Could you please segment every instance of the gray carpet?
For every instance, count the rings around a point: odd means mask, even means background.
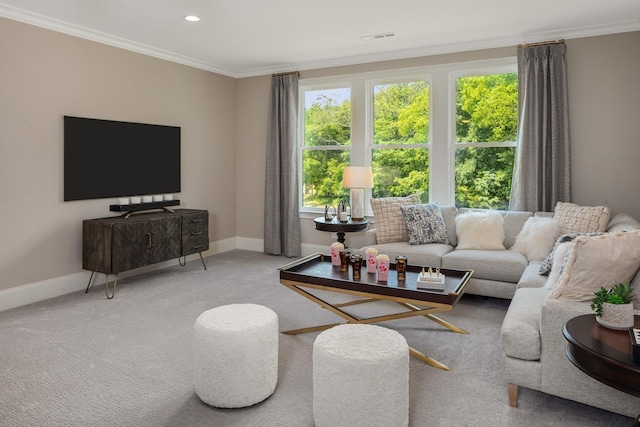
[[[280,335],[278,385],[273,395],[264,402],[247,408],[227,410],[210,407],[199,400],[192,386],[191,332],[196,318],[203,311],[223,304],[247,302],[265,305],[278,313],[281,330],[339,321],[336,316],[280,285],[276,268],[291,260],[247,251],[233,251],[207,258],[208,270],[204,272],[198,258],[184,267],[176,266],[120,280],[114,300],[106,300],[103,283],[97,282],[88,294],[78,292],[0,313],[0,426],[312,426],[312,346],[317,333],[294,336]],[[510,408],[501,369],[500,326],[510,301],[465,295],[452,312],[441,314],[443,318],[469,331],[469,335],[456,334],[422,318],[405,319],[382,324],[403,333],[410,345],[452,367],[449,372],[433,368],[412,357],[410,363],[410,424],[417,426],[631,426],[632,419],[531,390],[521,389],[518,408]],[[354,314],[361,310],[383,312],[386,304],[353,306]]]

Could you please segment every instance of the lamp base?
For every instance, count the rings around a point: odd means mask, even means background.
[[[351,188],[350,191],[351,220],[360,220],[364,219],[364,189],[360,188]]]

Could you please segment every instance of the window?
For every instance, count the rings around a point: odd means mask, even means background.
[[[327,205],[337,206],[339,200],[348,197],[348,189],[342,188],[342,176],[344,168],[350,164],[351,132],[351,112],[350,87],[331,87],[333,88],[306,90],[303,97],[304,101],[304,141],[301,148],[302,170],[302,207],[323,207]]]
[[[515,57],[496,60],[444,65],[426,68],[313,79],[300,79],[300,123],[301,201],[302,211],[315,212],[348,197],[350,191],[342,187],[342,173],[346,165],[371,165],[374,173],[374,189],[367,190],[366,198],[418,194],[422,202],[434,201],[446,205],[503,209],[508,207],[513,166],[517,125],[517,78]],[[366,214],[371,215],[369,204]]]
[[[459,207],[508,209],[515,152],[517,125],[518,93],[516,72],[457,77],[455,86],[456,109],[455,182],[455,204]]]
[[[429,84],[424,80],[373,84],[373,144],[371,150],[371,163],[374,175],[373,197],[402,196],[408,194],[418,194],[424,202],[428,202],[429,172],[429,154],[428,150],[429,134]]]

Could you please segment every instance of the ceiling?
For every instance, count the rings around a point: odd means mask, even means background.
[[[390,0],[34,0],[0,0],[0,16],[28,23],[233,77],[245,77],[275,73],[497,47],[541,41],[581,37],[640,30],[640,0]],[[196,23],[184,21],[184,15],[196,14],[202,19]],[[388,33],[396,35],[366,40],[362,37]]]

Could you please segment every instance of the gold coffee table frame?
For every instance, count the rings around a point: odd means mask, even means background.
[[[421,290],[416,287],[417,276],[423,267],[408,265],[405,281],[398,282],[394,264],[390,267],[388,282],[378,282],[375,274],[368,274],[363,266],[362,278],[357,280],[352,279],[351,272],[341,272],[339,267],[331,266],[330,257],[316,253],[280,267],[280,283],[299,294],[346,320],[346,322],[328,324],[286,331],[281,333],[292,335],[322,331],[343,323],[369,324],[417,316],[425,317],[456,333],[468,334],[468,332],[434,315],[441,312],[451,311],[462,295],[465,287],[471,277],[473,270],[440,270],[446,277],[444,291]],[[377,301],[391,301],[401,306],[406,310],[391,314],[364,318],[358,318],[346,312],[340,308]],[[309,292],[305,288],[338,293],[361,297],[361,299],[340,303],[330,303]],[[451,370],[446,365],[409,346],[410,354],[434,367],[445,370]]]

